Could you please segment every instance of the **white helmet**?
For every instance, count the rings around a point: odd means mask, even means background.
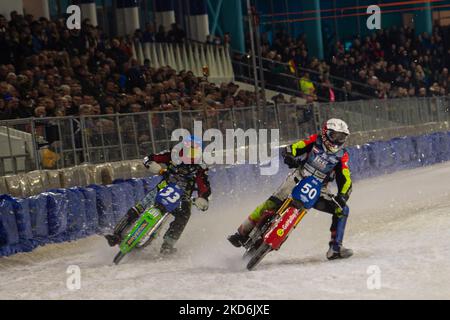
[[[321,134],[323,143],[327,150],[332,153],[336,153],[343,148],[344,145],[350,132],[347,124],[343,120],[337,119],[330,119],[324,123]]]

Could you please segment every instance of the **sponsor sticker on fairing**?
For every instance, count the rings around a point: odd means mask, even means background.
[[[128,245],[131,245],[137,238],[145,229],[148,224],[148,222],[144,221],[140,226],[133,234],[132,236],[127,242]]]
[[[295,218],[296,215],[295,214],[291,214],[287,221],[282,225],[282,229],[285,230],[290,226]]]

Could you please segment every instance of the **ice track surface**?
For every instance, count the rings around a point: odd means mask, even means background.
[[[178,245],[179,252],[174,257],[162,259],[158,254],[160,241],[154,247],[124,259],[119,266],[113,266],[112,259],[117,250],[109,248],[103,238],[96,236],[75,242],[41,247],[32,252],[0,259],[0,299],[360,299],[385,299],[450,298],[450,163],[403,172],[356,182],[350,203],[351,210],[345,242],[346,246],[355,250],[355,256],[348,260],[328,262],[325,257],[329,233],[330,215],[311,210],[279,252],[271,252],[253,272],[247,271],[241,258],[242,250],[231,247],[225,239],[228,234],[232,233],[247,213],[270,193],[268,189],[257,197],[244,199],[239,203],[213,203],[209,212],[205,214],[193,210],[192,219]],[[69,265],[78,265],[81,270],[81,289],[76,291],[66,289],[67,269]],[[369,266],[378,266],[381,272],[381,289],[368,290],[367,283]]]

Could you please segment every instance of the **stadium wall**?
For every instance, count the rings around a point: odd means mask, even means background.
[[[150,178],[118,179],[109,185],[90,185],[86,187],[75,187],[63,189],[56,189],[26,198],[15,198],[5,194],[0,196],[0,256],[7,256],[21,252],[28,252],[42,245],[70,241],[96,234],[101,234],[111,229],[133,204],[143,197],[145,193],[155,187],[161,178],[153,177]],[[410,169],[450,161],[450,132],[438,132],[430,134],[408,137],[395,138],[387,141],[376,141],[348,148],[353,179],[358,180],[406,169]],[[282,164],[277,176],[261,176],[258,165],[238,165],[240,166],[218,167],[211,169],[210,178],[213,191],[213,202],[238,200],[244,194],[261,193],[262,191],[254,186],[263,186],[274,187],[283,180],[289,170]]]

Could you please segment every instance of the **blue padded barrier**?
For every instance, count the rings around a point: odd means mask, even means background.
[[[258,189],[254,187],[257,186],[255,178],[253,165],[248,164],[244,164],[237,167],[235,173],[230,173],[235,177],[233,185],[234,186],[241,184],[240,190],[234,190],[236,196],[238,197],[243,194],[250,194],[256,191]]]
[[[30,199],[19,199],[13,198],[13,205],[16,217],[16,223],[19,236],[21,251],[28,252],[34,249],[38,245],[37,241],[33,240],[33,236],[31,220],[30,213]]]
[[[430,165],[431,164],[436,163],[436,156],[432,151],[432,139],[431,135],[423,135],[425,136],[412,137],[412,140],[415,146],[415,153],[417,156],[417,160],[420,164],[422,166]]]
[[[122,214],[125,214],[128,210],[128,209],[132,207],[136,204],[135,197],[135,191],[133,187],[134,186],[127,182],[121,184],[121,185],[123,188],[125,196],[126,201],[125,202],[126,209],[124,213]]]
[[[362,171],[362,162],[361,160],[363,152],[360,146],[357,146],[346,149],[348,150],[350,160],[349,161],[349,167],[351,168],[351,172],[353,177],[359,177]]]
[[[97,196],[96,192],[94,188],[77,188],[82,194],[84,198],[85,209],[86,219],[84,228],[87,235],[91,235],[96,233],[100,231],[99,226],[99,218],[97,210]]]
[[[443,133],[443,134],[440,139],[441,146],[434,146],[434,148],[441,148],[445,150],[446,151],[442,151],[443,155],[441,157],[442,161],[450,161],[450,132],[446,133]]]
[[[234,167],[230,166],[223,169],[228,178],[226,181],[224,192],[227,194],[230,199],[239,199],[242,194],[239,189],[243,186],[243,182],[246,183],[243,179],[241,180],[238,173],[236,174],[235,175],[234,171],[239,172],[239,166]]]
[[[67,240],[67,235],[66,233],[68,221],[67,213],[68,215],[68,199],[64,193],[54,192],[49,192],[44,193],[47,197],[47,209],[48,223],[49,237],[52,241],[59,242]]]
[[[92,185],[88,187],[94,190],[96,194],[96,204],[98,219],[98,231],[102,233],[110,230],[114,227],[115,223],[113,208],[112,203],[112,197],[111,190],[105,186],[99,185]]]
[[[60,206],[60,210],[65,210],[65,214],[61,212],[60,218],[66,216],[67,220],[66,227],[64,233],[64,238],[68,240],[72,240],[77,239],[86,235],[85,229],[86,221],[86,213],[84,197],[83,193],[77,188],[72,188],[68,189],[56,189],[51,192],[57,193],[63,195],[65,204],[66,204],[65,209]]]
[[[155,176],[151,177],[145,178],[142,179],[144,188],[144,193],[146,194],[152,190],[161,182],[162,178],[161,176]]]
[[[448,133],[440,133],[439,137],[440,137],[439,141],[439,145],[437,144],[436,143],[432,148],[441,150],[441,154],[439,158],[441,162],[450,160],[450,132]]]
[[[380,141],[380,142],[373,144],[372,148],[374,164],[375,168],[377,169],[379,173],[385,173],[390,171],[395,161],[395,154],[390,143],[384,141]]]
[[[359,156],[359,160],[358,158],[359,164],[359,178],[366,178],[372,176],[373,172],[371,169],[373,165],[374,160],[374,156],[372,154],[372,145],[374,144],[370,143],[372,144],[365,144],[361,146],[360,145]]]
[[[19,238],[22,240],[29,240],[33,238],[32,228],[30,214],[30,209],[29,204],[30,200],[28,198],[24,199],[19,199],[13,198],[13,202],[14,210],[16,214],[16,221],[17,227],[19,234]]]
[[[247,165],[240,165],[235,168],[236,167],[230,167],[226,168],[226,173],[229,177],[228,182],[229,184],[227,192],[231,192],[229,194],[231,198],[236,200],[236,201],[240,199],[244,193],[243,188],[247,189],[251,182],[247,183],[246,179],[245,178],[241,178],[241,175],[243,177],[242,172],[244,168]],[[236,169],[236,174],[235,172]]]
[[[79,188],[75,187],[69,189],[67,193],[68,195],[68,203],[69,207],[68,214],[68,224],[67,231],[70,235],[71,238],[78,238],[83,237],[87,235],[86,228],[86,203],[85,198],[83,194]]]
[[[393,141],[394,140],[389,140],[388,142],[391,153],[392,161],[391,172],[397,170],[397,167],[401,165],[402,161],[402,156],[398,151]]]
[[[420,166],[420,162],[416,161],[417,157],[416,150],[411,137],[403,137],[401,138],[395,138],[391,140],[392,147],[396,155],[396,170],[400,170]]]
[[[432,154],[434,154],[436,158],[435,157],[435,162],[438,163],[450,160],[450,137],[447,133],[437,132],[439,133],[434,133],[430,135],[432,146]]]
[[[43,244],[47,241],[49,234],[48,222],[47,205],[47,194],[39,194],[41,195],[33,196],[28,198],[29,202],[30,217],[33,239],[38,241]]]
[[[109,185],[106,187],[110,190],[111,194],[112,208],[114,215],[114,224],[118,223],[121,217],[127,212],[130,207],[128,206],[127,205],[127,196],[125,192],[125,188],[124,184],[117,184]]]
[[[15,212],[14,207],[14,201],[12,197],[8,195],[1,195],[0,198],[0,255],[10,255],[20,251],[18,246],[20,241],[18,228],[17,228]]]
[[[136,203],[143,199],[145,195],[144,190],[144,183],[142,179],[130,179],[123,182],[126,183],[130,186],[130,189],[132,193],[132,201],[134,205]]]
[[[228,176],[226,174],[225,170],[219,170],[219,169],[215,167],[210,170],[209,175],[210,177],[214,177],[214,179],[210,179],[210,183],[212,191],[213,190],[220,190],[220,192],[226,192],[226,190],[229,190]]]

